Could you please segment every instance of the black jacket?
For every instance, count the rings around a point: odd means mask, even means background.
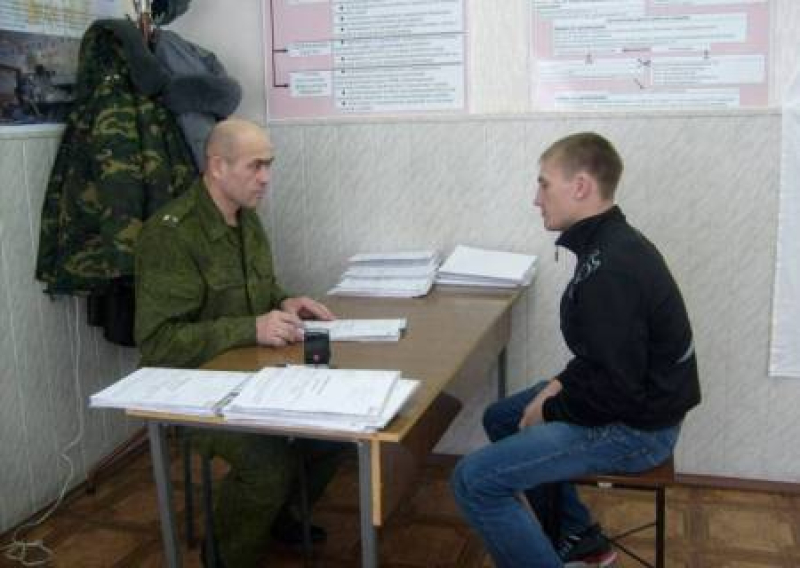
[[[543,413],[546,421],[565,421],[587,426],[596,426],[614,422],[622,422],[635,428],[653,430],[675,425],[700,401],[700,390],[691,327],[681,294],[660,253],[642,234],[628,224],[619,208],[615,206],[603,214],[582,220],[564,232],[556,243],[577,254],[575,274],[561,297],[561,331],[574,357],[558,377],[563,386],[562,392],[544,402]]]

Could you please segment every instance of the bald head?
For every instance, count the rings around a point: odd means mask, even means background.
[[[228,119],[217,124],[209,135],[206,145],[206,167],[202,177],[210,195],[229,225],[236,226],[238,212],[241,207],[251,209],[256,207],[268,190],[274,152],[266,130],[255,124],[241,119]]]
[[[229,163],[237,160],[242,154],[245,149],[257,146],[263,148],[266,152],[265,158],[271,160],[273,156],[273,148],[266,130],[256,124],[249,121],[237,118],[230,118],[216,124],[206,141],[205,152],[207,164],[214,157],[220,157]]]

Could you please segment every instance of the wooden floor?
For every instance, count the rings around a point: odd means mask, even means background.
[[[793,495],[675,487],[668,492],[668,567],[730,568],[800,568],[800,496]],[[155,494],[148,455],[142,454],[123,470],[104,480],[94,495],[75,493],[54,517],[28,535],[28,539],[41,538],[55,553],[55,561],[49,566],[89,568],[98,567],[131,568],[163,566]],[[491,567],[479,540],[460,519],[447,483],[455,459],[434,456],[427,465],[419,487],[380,533],[380,565],[386,568]],[[327,545],[317,548],[317,567],[354,567],[359,565],[356,464],[353,460],[346,462],[314,513],[314,521],[326,528],[330,536]],[[653,500],[647,493],[586,489],[584,495],[610,534],[649,519]],[[299,567],[303,565],[298,551],[274,546],[263,565],[278,568]],[[629,546],[646,558],[652,558],[652,531],[628,539]],[[185,567],[200,566],[196,550],[185,550]],[[175,469],[176,506],[181,509],[183,498],[180,476]],[[621,557],[619,567],[638,566],[635,562]],[[0,567],[20,566],[0,558]]]

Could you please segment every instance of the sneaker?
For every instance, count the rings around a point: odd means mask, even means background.
[[[617,555],[606,538],[602,533],[599,524],[594,524],[577,534],[569,535],[561,541],[557,553],[564,564],[565,568],[606,568],[612,566],[617,559]]]

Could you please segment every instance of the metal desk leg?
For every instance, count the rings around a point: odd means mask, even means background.
[[[362,568],[377,568],[378,564],[377,551],[377,536],[375,527],[372,522],[372,493],[373,483],[371,465],[371,443],[367,440],[360,440],[356,442],[358,452],[359,472],[360,516],[362,559]]]
[[[498,355],[498,399],[504,399],[507,395],[507,349],[504,347]]]
[[[164,556],[166,564],[169,568],[178,568],[182,567],[181,551],[178,545],[175,527],[175,514],[172,502],[172,487],[169,468],[169,456],[165,433],[166,427],[155,421],[148,421],[148,429],[151,454],[157,491],[162,537],[164,545]]]

